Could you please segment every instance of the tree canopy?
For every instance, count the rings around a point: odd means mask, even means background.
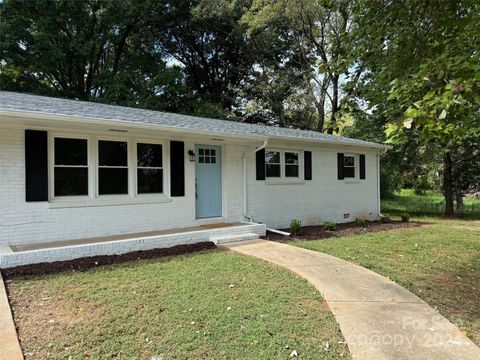
[[[395,148],[382,157],[382,194],[386,194],[405,184],[418,190],[439,189],[445,193],[446,214],[453,214],[455,198],[460,211],[462,196],[467,192],[480,191],[480,93],[480,4],[474,0],[443,1],[339,0],[144,0],[141,7],[134,0],[31,0],[5,0],[0,3],[0,85],[3,90],[19,91],[257,123],[314,130],[392,144]]]

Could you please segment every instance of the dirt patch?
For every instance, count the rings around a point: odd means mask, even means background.
[[[335,231],[327,231],[320,225],[303,227],[304,232],[303,235],[290,236],[290,237],[268,232],[267,235],[261,238],[279,242],[287,242],[293,239],[300,241],[324,239],[334,237],[340,237],[365,234],[375,232],[395,230],[422,226],[422,224],[417,222],[393,222],[389,223],[373,222],[367,222],[365,226],[359,227],[352,222],[350,223],[337,224]],[[288,232],[288,229],[283,230]]]
[[[34,275],[51,274],[66,271],[84,271],[94,267],[130,261],[135,260],[178,255],[205,250],[216,248],[215,244],[211,242],[203,242],[194,244],[173,246],[174,247],[132,252],[127,254],[98,256],[76,259],[72,260],[38,264],[18,266],[13,268],[3,269],[2,273],[5,278],[11,278],[17,276]]]

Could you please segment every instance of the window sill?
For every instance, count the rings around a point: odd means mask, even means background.
[[[159,194],[151,195],[144,194],[133,197],[128,196],[106,195],[94,199],[90,198],[74,199],[64,199],[58,198],[54,199],[49,202],[49,208],[53,209],[68,208],[93,207],[128,205],[154,204],[159,203],[168,203],[173,202],[171,198],[164,195],[157,195]]]
[[[350,179],[344,179],[344,183],[351,184],[360,183],[360,181],[361,180],[352,178]]]
[[[265,182],[266,185],[296,185],[305,184],[305,180],[301,179],[266,179]]]

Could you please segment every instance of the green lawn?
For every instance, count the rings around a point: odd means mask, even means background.
[[[447,219],[435,217],[413,219],[424,223],[423,227],[367,234],[363,235],[303,242],[292,242],[292,245],[303,247],[333,255],[366,267],[395,281],[420,297],[461,328],[473,340],[480,345],[480,220]],[[384,202],[384,213],[393,214],[407,210],[411,213],[415,210],[428,212],[427,204],[433,197],[408,196],[404,193],[397,195],[397,202],[391,200]],[[475,208],[480,209],[480,200],[469,202]]]
[[[403,212],[407,212],[412,215],[419,216],[442,216],[444,211],[444,199],[443,195],[429,192],[424,195],[415,195],[412,189],[403,189],[395,194],[390,198],[382,201],[382,211],[386,214],[398,215]],[[466,198],[464,200],[465,209],[463,217],[475,219],[480,219],[480,200],[476,199]]]
[[[162,356],[166,359],[288,359],[292,350],[296,350],[302,359],[350,359],[349,354],[336,322],[318,292],[304,280],[284,269],[255,259],[220,250],[211,250],[188,255],[137,261],[95,268],[85,272],[71,272],[45,276],[13,278],[8,287],[23,349],[29,359],[82,359],[133,358],[149,359],[153,356]]]

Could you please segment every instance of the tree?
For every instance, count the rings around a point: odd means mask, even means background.
[[[387,135],[390,143],[401,143],[405,137],[414,137],[418,139],[421,146],[433,147],[441,152],[443,161],[443,189],[445,197],[445,215],[451,216],[454,212],[454,186],[453,163],[454,153],[465,140],[477,136],[480,129],[479,115],[480,99],[478,82],[480,78],[479,37],[479,4],[471,1],[428,3],[413,1],[406,4],[374,2],[359,5],[356,10],[357,21],[359,21],[356,47],[363,66],[368,69],[367,76],[362,80],[363,93],[374,104],[373,111],[383,113],[388,120]]]
[[[251,6],[243,17],[243,21],[248,24],[251,33],[275,29],[279,34],[279,38],[293,45],[287,61],[283,60],[283,66],[296,66],[303,79],[301,84],[296,84],[298,88],[290,90],[289,94],[304,96],[314,107],[317,119],[314,129],[321,132],[325,131],[331,134],[336,131],[339,115],[347,98],[348,92],[342,91],[342,83],[346,83],[346,77],[352,76],[348,82],[354,82],[359,78],[360,68],[354,68],[354,64],[350,56],[351,48],[350,34],[354,25],[351,20],[352,10],[350,2],[328,1],[284,0],[280,1],[254,0]],[[311,106],[305,103],[305,108],[311,110]]]
[[[257,58],[255,54],[255,39],[246,37],[246,26],[239,22],[243,12],[243,7],[248,5],[249,1],[229,1],[194,0],[190,1],[165,1],[166,5],[154,28],[163,30],[155,33],[155,41],[157,46],[169,59],[181,64],[186,80],[186,84],[205,101],[213,105],[211,116],[219,116],[228,117],[232,115],[232,109],[237,100],[237,89],[249,73]]]
[[[2,20],[0,24],[0,77],[2,89],[33,92],[48,95],[162,109],[174,108],[172,105],[182,101],[177,98],[188,97],[183,81],[183,75],[178,67],[167,65],[161,54],[156,48],[150,30],[153,16],[152,7],[157,6],[156,2],[146,1],[143,7],[138,7],[135,2],[130,0],[113,1],[100,1],[40,0],[34,1],[8,0],[0,3],[0,16]]]

